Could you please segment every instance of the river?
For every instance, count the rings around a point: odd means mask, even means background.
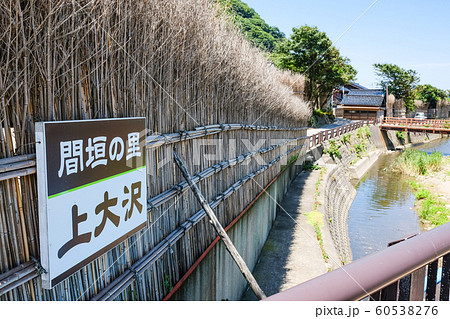
[[[413,209],[415,199],[408,182],[408,177],[394,173],[388,169],[400,153],[389,153],[381,156],[377,162],[355,186],[357,190],[357,194],[350,209],[348,219],[348,229],[354,261],[360,258],[386,248],[388,243],[412,234],[417,234],[422,232],[418,216]],[[414,148],[420,149],[430,153],[436,150],[441,152],[445,155],[450,155],[450,139],[435,141]]]

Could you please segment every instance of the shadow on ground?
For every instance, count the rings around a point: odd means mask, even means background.
[[[303,211],[310,206],[312,211],[314,196],[302,196],[311,191],[310,187],[305,187],[309,176],[314,173],[310,171],[303,171],[299,175],[291,184],[286,194],[284,199],[277,209],[277,215],[267,240],[263,248],[258,262],[253,271],[254,277],[265,293],[268,296],[278,293],[286,280],[287,266],[289,256],[291,252],[295,229],[297,225],[297,220]],[[252,290],[248,286],[241,299],[245,301],[256,301],[257,299]]]

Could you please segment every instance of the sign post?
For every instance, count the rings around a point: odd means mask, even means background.
[[[49,289],[109,250],[144,227],[147,221],[147,199],[145,133],[145,118],[127,118],[123,119],[89,120],[83,121],[47,122],[36,123],[36,141],[41,263],[46,272],[42,275],[43,287]]]

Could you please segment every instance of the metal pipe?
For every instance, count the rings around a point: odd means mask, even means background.
[[[450,222],[410,239],[358,260],[339,269],[315,278],[297,286],[264,299],[266,301],[354,301],[359,300],[397,281],[405,276],[445,255],[450,254]]]

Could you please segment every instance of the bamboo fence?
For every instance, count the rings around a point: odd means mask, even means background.
[[[305,133],[304,124],[310,112],[306,102],[292,94],[292,88],[282,83],[283,74],[269,65],[263,55],[246,41],[228,19],[226,14],[206,0],[40,0],[30,1],[6,0],[0,2],[0,285],[0,300],[88,300],[92,299],[143,300],[161,300],[216,237],[173,162],[171,153],[173,145],[186,160],[199,155],[195,146],[201,138],[206,144],[219,139],[225,147],[222,158],[214,160],[200,156],[197,165],[188,162],[188,168],[225,226],[231,222],[261,190],[258,185],[267,185],[280,171],[284,161],[301,150]],[[146,116],[148,133],[147,139],[149,220],[148,226],[92,262],[50,290],[43,290],[39,276],[44,270],[39,265],[39,231],[35,155],[34,122],[46,121],[131,117]],[[259,146],[250,151],[244,141]],[[202,148],[207,153],[215,146]]]

